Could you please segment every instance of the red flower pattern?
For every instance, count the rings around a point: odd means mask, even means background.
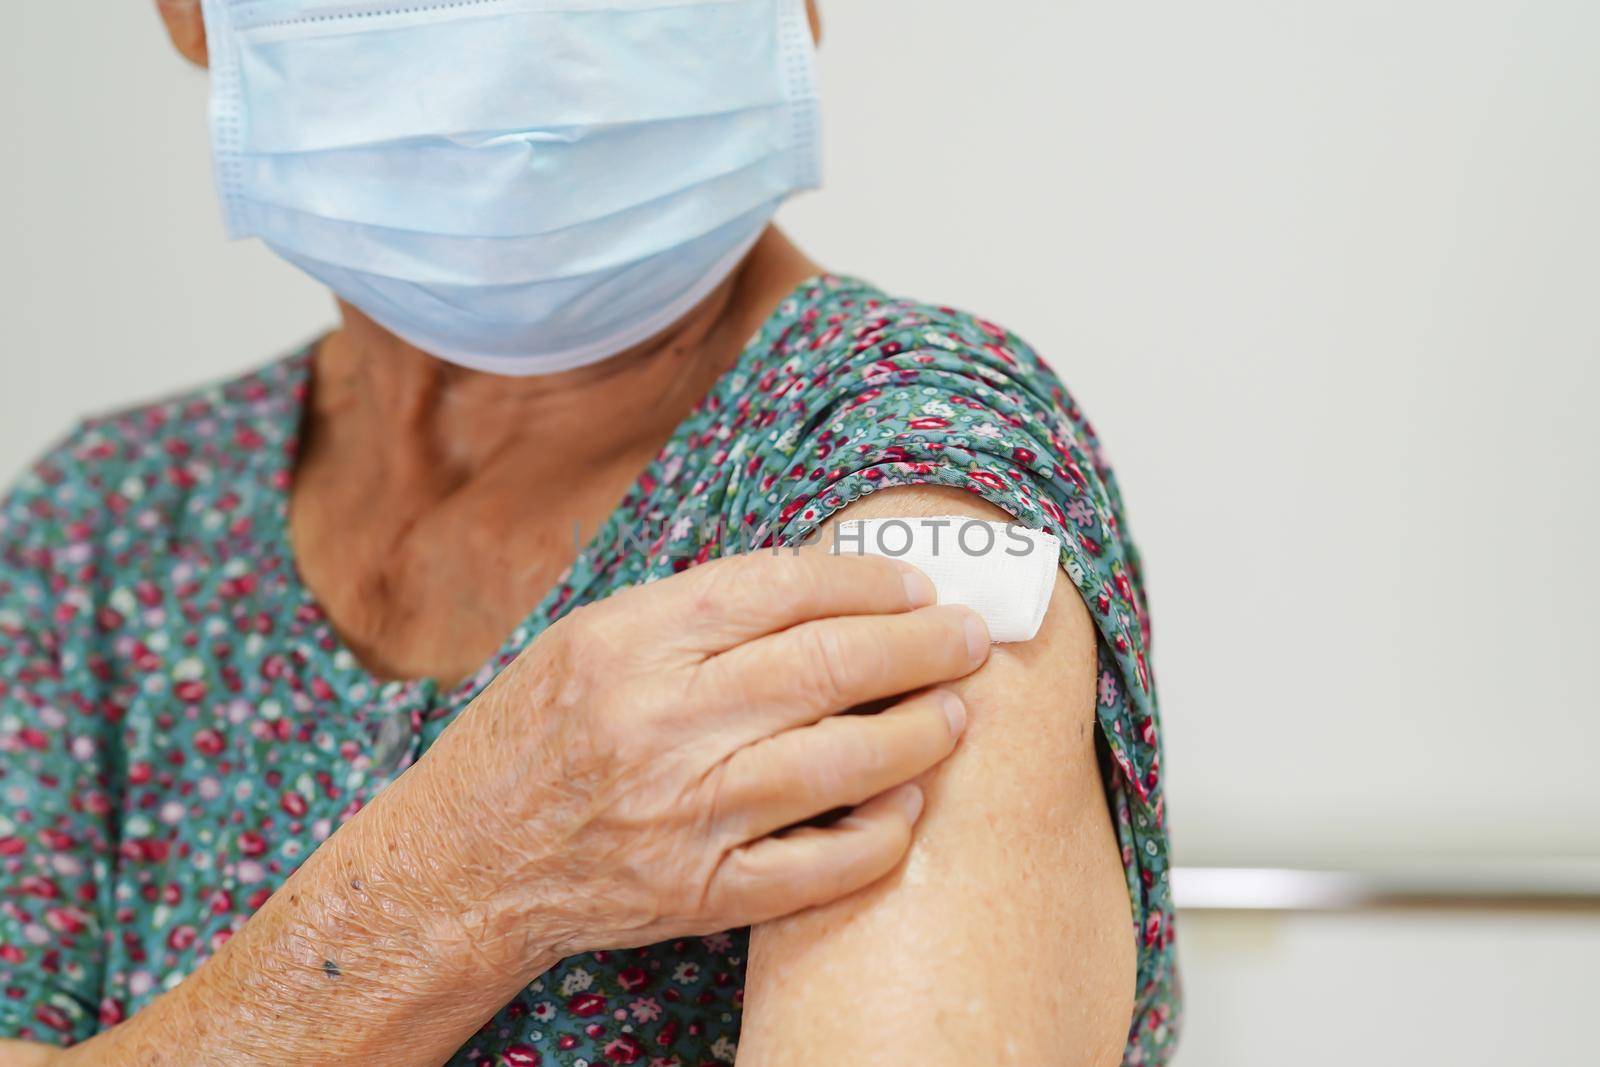
[[[1089,424],[1039,356],[1001,326],[952,310],[892,299],[864,283],[825,275],[793,293],[674,436],[561,582],[471,681],[448,693],[422,681],[384,685],[360,669],[297,576],[285,520],[300,415],[310,391],[307,353],[181,398],[89,421],[27,473],[0,507],[0,797],[0,1036],[69,1044],[126,1019],[217,950],[326,837],[429,746],[457,712],[550,620],[623,587],[760,543],[791,543],[867,492],[916,483],[962,487],[1063,539],[1064,561],[1101,628],[1099,725],[1114,768],[1110,784],[1141,954],[1139,1005],[1126,1057],[1139,1065],[1166,1062],[1177,1026],[1157,712],[1136,553],[1128,541],[1116,485]],[[452,1062],[454,1067],[728,1063],[738,1038],[748,931],[564,959],[492,1020]],[[711,539],[674,532],[677,516],[721,519]],[[660,528],[622,531],[646,516],[666,516]]]

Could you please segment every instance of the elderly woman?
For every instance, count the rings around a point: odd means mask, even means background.
[[[338,296],[342,324],[304,350],[238,379],[83,423],[19,481],[0,522],[0,1064],[716,1064],[1146,1064],[1166,1061],[1176,1032],[1173,948],[1147,616],[1115,484],[1086,419],[1038,355],[995,324],[821,271],[769,224],[784,198],[817,182],[814,13],[792,0],[160,0],[177,49],[210,69],[216,174],[231,232],[259,237]],[[937,515],[1016,520],[1061,539],[1050,609],[1032,640],[994,646],[978,612],[945,602],[917,568],[813,545],[846,518]]]

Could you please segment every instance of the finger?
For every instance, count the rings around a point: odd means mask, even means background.
[[[837,808],[853,806],[908,781],[944,760],[954,749],[966,721],[965,705],[955,693],[941,689],[916,695],[874,715],[833,715],[816,723],[767,738],[737,752],[721,770],[716,821],[737,840],[748,841]]]
[[[814,722],[852,707],[962,678],[983,664],[990,652],[989,633],[982,617],[964,606],[938,605],[907,614],[836,618],[806,623],[724,652],[701,664],[694,684],[696,699],[689,703],[702,730],[709,714],[716,717],[728,738],[742,744]]]
[[[894,868],[909,848],[912,829],[923,808],[923,793],[917,785],[908,783],[872,799],[828,828],[803,827],[778,836],[766,837],[728,852],[713,877],[706,899],[715,914],[734,916],[743,926],[765,921],[840,898],[877,880]]]
[[[614,600],[629,613],[642,632],[671,635],[670,639],[710,655],[807,621],[829,617],[905,613],[935,603],[937,596],[932,581],[911,565],[885,557],[760,551],[715,561],[619,595]]]

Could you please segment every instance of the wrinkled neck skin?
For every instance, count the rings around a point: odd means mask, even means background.
[[[344,322],[317,347],[291,497],[291,528],[300,572],[344,639],[369,668],[384,677],[432,677],[442,682],[464,678],[490,657],[609,514],[672,433],[784,299],[819,269],[779,232],[770,228],[731,277],[690,313],[656,338],[598,364],[546,376],[514,378],[461,368],[407,344],[349,305],[341,305]]]
[[[458,367],[405,342],[341,300],[342,325],[325,338],[315,355],[313,408],[305,448],[311,450],[352,437],[357,427],[395,468],[418,467],[421,481],[434,482],[447,470],[452,481],[507,461],[508,455],[559,443],[561,466],[607,462],[669,433],[791,290],[819,269],[777,230],[770,228],[735,272],[696,308],[660,335],[597,364],[548,375],[509,377]],[[325,433],[334,419],[346,424],[339,433]]]

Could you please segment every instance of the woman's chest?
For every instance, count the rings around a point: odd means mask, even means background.
[[[290,509],[299,574],[341,640],[376,676],[388,678],[432,678],[450,686],[472,674],[501,648],[509,636],[549,594],[600,530],[626,520],[616,513],[637,489],[640,460],[557,479],[547,473],[519,482],[466,483],[444,493],[348,493],[314,479],[297,491]]]
[[[112,644],[124,653],[108,661],[102,698],[120,703],[118,773],[107,806],[112,842],[100,900],[60,920],[104,923],[107,930],[102,1010],[108,1021],[124,1018],[179,982],[220,949],[323,840],[409,766],[469,702],[475,685],[446,693],[427,683],[380,683],[369,678],[306,607],[282,601],[270,581],[257,583],[228,610],[191,618],[180,612],[124,619]],[[738,931],[638,949],[573,957],[539,978],[501,1011],[452,1062],[456,1064],[536,1063],[566,1067],[583,1063],[731,1062],[743,983],[745,933]],[[606,594],[611,584],[593,573],[573,594],[576,603]]]

